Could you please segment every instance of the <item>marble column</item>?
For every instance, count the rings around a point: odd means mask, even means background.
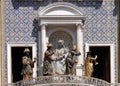
[[[42,40],[41,42],[42,38],[42,28],[45,28],[45,25],[43,24],[41,24],[40,19],[39,17],[36,17],[36,21],[38,22],[38,34],[37,47],[38,51],[37,49],[38,53],[36,54],[38,54],[38,58],[37,62],[38,60],[37,71],[38,76],[39,76],[43,75],[42,70],[43,72],[42,68],[42,65],[43,61],[42,63],[43,59],[43,55],[42,50],[43,50],[42,45]]]
[[[76,32],[77,30],[77,47],[79,51],[80,49],[81,54],[82,55],[78,56],[78,63],[77,67],[76,74],[82,76],[83,74],[82,66],[83,64],[83,29],[81,24],[76,24],[77,28]]]
[[[44,56],[44,52],[45,52],[47,48],[46,47],[46,24],[42,24],[41,27],[41,49],[40,47],[41,51],[41,59],[42,61],[40,62],[43,62]],[[41,67],[43,67],[43,63],[41,63]]]

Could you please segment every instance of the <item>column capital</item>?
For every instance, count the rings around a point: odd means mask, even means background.
[[[82,23],[76,23],[77,29],[78,30],[79,28],[82,32],[84,29]]]
[[[76,23],[76,26],[81,26],[83,24],[81,23]]]
[[[45,23],[40,24],[41,28],[43,26],[47,26],[47,24]]]
[[[38,29],[38,31],[41,31],[42,29],[46,29],[47,24],[44,23],[40,24],[40,25]]]

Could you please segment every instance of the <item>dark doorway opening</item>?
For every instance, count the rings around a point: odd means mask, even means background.
[[[24,55],[24,50],[26,47],[11,47],[11,51],[12,65],[12,82],[16,82],[22,80],[23,78],[22,74],[21,76],[22,66],[22,58]],[[29,48],[30,52],[30,56],[32,57],[32,47],[28,47],[26,48]]]
[[[90,46],[90,51],[92,51],[92,55],[94,56],[97,55],[98,56],[97,61],[98,61],[98,65],[95,65],[94,68],[93,77],[105,80],[105,81],[110,82],[110,76],[111,78],[110,73],[110,46]]]

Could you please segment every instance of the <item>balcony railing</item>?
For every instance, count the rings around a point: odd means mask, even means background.
[[[4,86],[120,86],[120,84],[116,83],[109,83],[103,80],[95,78],[91,78],[93,77],[89,78],[84,76],[71,76],[65,75],[62,75],[58,76],[41,76],[36,78],[32,78],[26,81],[22,81],[24,80],[14,83],[7,84]]]

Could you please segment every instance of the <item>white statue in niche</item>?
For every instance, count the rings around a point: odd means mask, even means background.
[[[59,75],[66,74],[66,65],[65,61],[67,56],[68,56],[69,49],[65,47],[64,42],[63,40],[59,40],[58,43],[58,47],[59,48],[55,49],[53,56],[51,57],[56,60],[53,62],[54,72],[54,73]]]

